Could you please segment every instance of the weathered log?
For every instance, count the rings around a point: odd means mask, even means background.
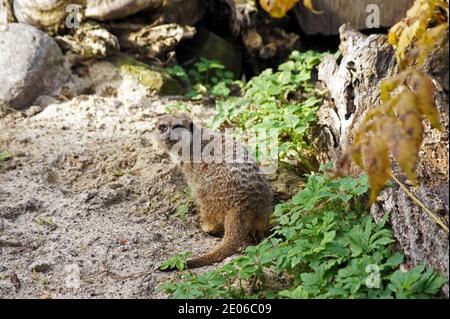
[[[350,144],[366,112],[380,101],[380,82],[386,77],[394,76],[398,72],[393,52],[384,35],[365,36],[348,26],[341,27],[341,45],[342,59],[338,61],[330,55],[319,65],[319,79],[330,94],[319,111],[319,137],[314,141],[322,162],[329,160],[337,162],[345,149]],[[433,80],[437,107],[441,115],[442,132],[432,129],[427,121],[425,124],[424,142],[419,153],[419,160],[416,170],[420,186],[411,189],[412,193],[417,197],[433,212],[438,215],[448,224],[449,208],[449,174],[448,155],[449,151],[448,118],[448,34],[447,39],[428,59],[425,70]],[[440,272],[448,278],[449,272],[449,247],[448,234],[430,218],[428,214],[409,198],[398,185],[383,191],[377,203],[372,206],[371,211],[377,221],[388,211],[391,215],[390,220],[396,239],[408,258],[406,267],[425,263]],[[394,163],[393,174],[403,181],[406,179],[400,169]],[[443,290],[448,297],[448,284]]]
[[[313,0],[315,10],[322,11],[322,14],[316,14],[300,6],[294,9],[299,25],[306,34],[316,34],[320,33],[325,35],[338,34],[339,27],[344,23],[348,23],[359,30],[368,29],[372,27],[365,22],[368,17],[371,23],[371,16],[375,4],[379,9],[380,27],[390,27],[403,18],[406,12],[412,5],[415,0],[394,0],[396,1],[385,0]]]
[[[382,35],[365,36],[354,29],[349,25],[342,25],[341,30],[341,43],[340,50],[343,56],[340,65],[332,55],[325,57],[319,68],[319,78],[329,91],[329,100],[325,100],[325,104],[318,112],[320,121],[325,127],[325,131],[330,131],[330,136],[320,142],[327,141],[328,145],[319,148],[336,154],[325,154],[325,158],[330,156],[333,161],[337,160],[346,146],[350,144],[355,130],[363,119],[363,114],[374,105],[378,104],[380,93],[379,84],[381,80],[397,73],[396,63],[392,48],[387,41],[386,37]]]
[[[89,18],[104,21],[126,17],[136,13],[144,9],[156,9],[162,6],[164,1],[160,0],[87,0],[84,15]]]
[[[300,38],[298,34],[291,32],[287,32],[284,23],[286,20],[271,19],[263,10],[258,10],[257,0],[220,0],[229,7],[230,14],[229,23],[230,33],[236,38],[241,38],[248,54],[251,62],[254,66],[254,72],[259,73],[264,67],[258,67],[259,62],[267,60],[284,60],[290,52],[300,47]]]
[[[90,22],[83,22],[75,31],[73,35],[57,36],[56,39],[61,47],[70,51],[82,59],[101,58],[109,56],[120,49],[119,43],[117,38],[107,30],[98,24],[92,21]]]
[[[229,7],[231,12],[230,27],[232,33],[236,36],[240,34],[241,32],[254,26],[255,24],[256,16],[258,12],[258,8],[255,0],[223,0]]]
[[[448,226],[449,222],[449,105],[448,85],[449,71],[448,61],[449,57],[448,35],[430,56],[425,65],[424,69],[433,80],[436,102],[441,118],[442,132],[432,128],[427,121],[425,125],[425,134],[420,153],[420,158],[416,168],[420,186],[411,189],[412,193],[419,199]],[[400,188],[386,189],[381,195],[380,201],[372,207],[371,211],[375,218],[379,217],[383,211],[392,213],[391,218],[391,223],[396,236],[409,259],[409,264],[414,265],[424,263],[431,266],[449,278],[449,235],[429,217],[426,212],[415,204]],[[395,165],[393,174],[400,177],[403,173]],[[447,299],[449,295],[448,284],[442,289]]]
[[[149,26],[143,28],[138,31],[134,31],[130,32],[126,31],[119,35],[119,40],[123,48],[139,53],[142,57],[147,58],[157,57],[167,52],[173,51],[178,43],[183,40],[192,38],[196,32],[195,28],[190,26],[181,26],[177,24],[163,24],[165,25]]]
[[[162,8],[161,19],[162,24],[176,23],[180,25],[188,25],[193,26],[203,18],[205,12],[204,1],[202,0],[173,0],[165,2]]]

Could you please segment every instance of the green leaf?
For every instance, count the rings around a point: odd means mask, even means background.
[[[279,295],[282,297],[286,297],[292,299],[308,299],[309,294],[308,293],[303,287],[304,286],[299,286],[292,290],[284,290],[279,292]]]
[[[189,252],[185,253],[183,253],[175,255],[170,258],[166,261],[165,261],[161,264],[160,269],[164,270],[168,269],[172,269],[183,270],[187,268],[186,265],[187,259],[193,255]]]
[[[404,255],[402,254],[403,253],[397,252],[396,253],[389,257],[384,265],[385,267],[394,268],[398,267],[399,265],[403,263],[404,259]]]
[[[294,128],[299,124],[300,120],[299,116],[291,114],[290,114],[288,115],[287,115],[284,122],[287,128]]]

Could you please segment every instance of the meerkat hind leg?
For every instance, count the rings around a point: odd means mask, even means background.
[[[202,221],[201,225],[202,231],[209,235],[216,237],[220,237],[223,236],[224,230],[223,224],[215,223],[208,221]]]
[[[209,235],[215,236],[219,236],[219,235],[224,233],[224,214],[221,213],[214,210],[210,207],[200,207],[200,218],[201,228],[203,232]]]

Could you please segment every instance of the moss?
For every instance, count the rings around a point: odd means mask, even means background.
[[[181,95],[185,94],[185,90],[180,82],[171,77],[164,69],[153,67],[138,61],[126,54],[119,53],[111,58],[111,62],[119,68],[121,72],[133,76],[142,84],[158,94],[159,95]]]

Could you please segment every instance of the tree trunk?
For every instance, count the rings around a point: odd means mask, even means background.
[[[350,144],[366,112],[380,101],[380,83],[383,78],[395,75],[398,71],[392,49],[384,35],[365,36],[347,25],[340,28],[342,58],[340,62],[331,56],[326,57],[319,67],[319,79],[330,94],[319,111],[318,138],[314,141],[321,161],[331,160],[336,163],[344,150]],[[449,210],[449,164],[448,159],[449,147],[448,124],[448,79],[449,75],[448,60],[449,51],[447,38],[429,58],[423,70],[433,79],[436,103],[441,116],[442,132],[432,128],[425,120],[424,140],[419,154],[420,158],[416,170],[420,186],[409,189],[432,211],[448,224]],[[439,226],[396,185],[382,192],[377,203],[372,206],[371,212],[377,221],[387,212],[391,212],[391,224],[397,240],[407,257],[407,267],[425,263],[440,272],[448,278],[449,272],[449,247],[448,234]],[[393,172],[401,181],[407,179],[394,163]],[[448,284],[443,291],[448,297]]]
[[[307,34],[316,34],[320,33],[325,35],[338,34],[339,27],[345,23],[349,23],[358,30],[369,29],[373,27],[365,22],[368,17],[369,22],[372,22],[372,14],[378,15],[380,24],[379,27],[390,27],[400,20],[405,16],[406,12],[412,5],[415,0],[396,0],[394,1],[386,0],[316,0],[313,3],[315,9],[322,12],[320,15],[301,7],[296,9],[296,14],[298,22],[303,31]],[[379,13],[375,10],[379,7]]]

